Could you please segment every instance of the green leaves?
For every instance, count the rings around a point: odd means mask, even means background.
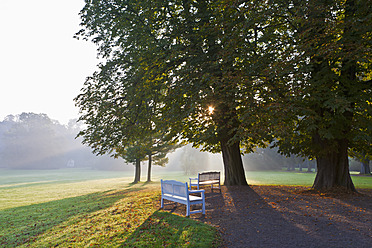
[[[349,144],[359,150],[367,151],[367,139],[371,136],[370,119],[371,88],[370,31],[371,17],[367,11],[371,1],[267,1],[254,1],[237,4],[233,1],[220,0],[214,1],[117,1],[89,1],[80,14],[83,28],[76,36],[91,40],[98,45],[98,53],[104,60],[95,74],[87,80],[81,95],[75,99],[82,112],[81,120],[88,125],[82,134],[85,143],[93,147],[97,153],[118,152],[119,148],[132,146],[137,142],[142,145],[147,144],[147,137],[165,134],[185,140],[208,151],[217,152],[221,150],[220,143],[239,144],[249,151],[256,145],[264,146],[275,139],[284,153],[298,153],[304,156],[316,156],[326,149],[319,148],[313,141],[315,136],[333,145],[336,139],[347,139]],[[216,110],[211,115],[208,111],[210,105]]]
[[[278,95],[283,100],[282,109],[290,111],[295,124],[292,131],[285,133],[275,131],[276,135],[282,138],[281,142],[287,142],[289,147],[293,144],[293,153],[297,150],[305,151],[308,156],[321,154],[325,148],[318,150],[312,141],[315,134],[332,144],[334,140],[347,138],[350,142],[359,135],[370,136],[370,132],[365,130],[357,136],[353,130],[370,118],[370,114],[360,116],[357,106],[363,105],[371,99],[371,95],[365,96],[366,80],[358,75],[371,73],[371,69],[361,65],[368,53],[368,28],[356,27],[356,20],[362,20],[367,25],[371,20],[362,9],[365,4],[359,1],[327,1],[311,1],[313,2],[294,3],[283,9],[291,23],[296,23],[295,27],[291,25],[287,29],[291,39],[298,41],[287,47],[286,53],[280,53],[287,62],[275,61],[276,69],[280,69],[282,75],[289,75],[284,86],[290,94]],[[294,141],[301,138],[305,139],[302,145]],[[273,41],[277,44],[281,44],[283,39]],[[284,122],[290,119],[279,117]],[[274,67],[267,70],[274,72]],[[350,146],[360,146],[355,143]],[[359,122],[355,121],[357,116]],[[279,144],[284,147],[284,143]]]

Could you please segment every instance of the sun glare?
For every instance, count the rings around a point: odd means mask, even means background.
[[[211,106],[208,107],[209,113],[209,114],[213,114],[214,108]]]

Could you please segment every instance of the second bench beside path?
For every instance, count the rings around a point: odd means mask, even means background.
[[[198,173],[198,177],[196,178],[189,178],[190,180],[189,188],[192,189],[192,187],[197,187],[198,191],[201,185],[211,185],[211,189],[213,193],[213,189],[219,189],[221,193],[220,174],[220,172],[216,171],[211,171],[209,172],[202,172]]]

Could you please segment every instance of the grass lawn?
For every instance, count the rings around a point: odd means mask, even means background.
[[[289,172],[285,171],[246,171],[246,177],[249,184],[254,185],[282,185],[303,186],[307,186],[311,187],[313,184],[316,175],[313,171],[313,173],[294,171]],[[354,184],[356,188],[363,188],[372,189],[372,176],[361,176],[356,172],[350,172]]]
[[[83,170],[31,171],[18,171],[0,170],[0,247],[84,247],[88,246],[99,247],[162,247],[166,246],[175,247],[216,247],[219,243],[219,235],[216,229],[212,227],[194,220],[159,210],[160,202],[160,194],[159,183],[147,183],[131,184],[132,176],[119,177],[124,173]]]
[[[294,171],[246,171],[246,177],[248,184],[253,185],[276,185],[299,186],[305,186],[312,187],[316,174],[315,172],[310,173],[303,171],[304,172]],[[351,172],[352,179],[356,188],[361,188],[372,189],[372,176],[361,176],[356,172]],[[172,179],[187,182],[189,182],[189,177],[194,177],[198,175],[186,176],[179,172],[170,172],[160,175],[155,173],[153,179],[159,181],[161,178],[166,179]],[[225,174],[221,174],[221,179],[223,182],[224,175]]]
[[[83,169],[70,169],[47,171],[20,171],[0,169],[0,247],[49,247],[53,246],[68,247],[83,247],[87,246],[100,247],[161,247],[170,245],[170,247],[217,247],[220,241],[219,235],[215,228],[182,216],[159,210],[160,200],[160,178],[188,181],[188,177],[179,172],[155,173],[153,177],[154,183],[147,183],[131,184],[133,177],[132,173],[98,171]],[[296,172],[246,172],[248,183],[258,185],[300,185],[311,186],[316,173]],[[372,176],[366,177],[354,175],[353,180],[357,188],[372,188]]]

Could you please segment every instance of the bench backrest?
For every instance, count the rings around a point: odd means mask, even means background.
[[[199,181],[204,181],[215,180],[219,180],[220,178],[220,172],[201,172],[203,173],[198,173]]]
[[[170,194],[183,197],[188,197],[188,189],[187,182],[185,183],[173,180],[161,180],[161,190],[162,194]]]

